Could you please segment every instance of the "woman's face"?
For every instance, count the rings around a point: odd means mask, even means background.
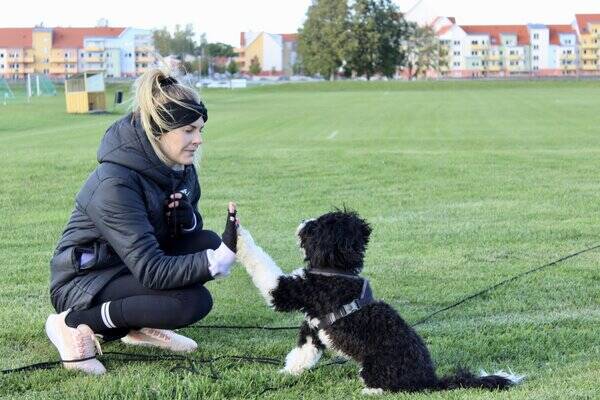
[[[191,165],[194,160],[194,155],[202,143],[202,138],[201,136],[204,123],[201,118],[190,124],[162,134],[158,143],[160,148],[166,157],[175,165]]]

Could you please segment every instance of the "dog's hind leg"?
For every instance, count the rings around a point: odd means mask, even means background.
[[[309,326],[306,322],[303,322],[300,330],[300,334],[297,347],[290,351],[290,352],[286,357],[286,365],[280,372],[289,373],[295,375],[299,375],[304,371],[313,367],[319,361],[325,347],[318,338],[315,332]]]

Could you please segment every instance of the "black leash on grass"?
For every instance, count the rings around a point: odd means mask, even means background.
[[[282,365],[279,359],[264,357],[253,357],[233,355],[205,359],[173,354],[158,356],[145,354],[116,352],[106,352],[96,358],[108,361],[114,359],[121,361],[138,361],[145,362],[174,360],[180,362],[170,371],[183,370],[193,373],[199,373],[199,365],[208,364],[212,379],[219,379],[218,375],[214,369],[213,363],[220,360],[230,359],[228,360],[278,365]],[[568,255],[543,265],[530,269],[464,298],[450,305],[432,313],[412,324],[413,327],[424,323],[435,316],[458,306],[468,301],[481,296],[522,277],[552,266],[590,251],[600,248],[600,243]],[[281,330],[298,330],[299,326],[266,327],[258,326],[224,325],[193,325],[187,328],[206,329],[233,329],[237,330],[248,329],[254,329],[274,331]],[[85,361],[96,357],[90,357],[85,359],[60,361],[50,361],[33,364],[13,369],[1,370],[2,375],[18,372],[45,369],[49,369],[64,363]],[[321,365],[321,367],[331,365],[342,364],[347,361],[333,361]],[[274,390],[278,388],[266,388],[261,395],[270,390]]]

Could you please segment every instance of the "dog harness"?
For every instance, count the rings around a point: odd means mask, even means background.
[[[317,326],[318,329],[323,329],[328,327],[337,321],[353,313],[374,302],[375,302],[369,282],[367,279],[345,272],[328,269],[314,269],[312,268],[307,270],[308,273],[327,276],[339,276],[354,279],[358,279],[363,281],[363,285],[360,297],[348,303],[343,305],[335,311],[327,314],[319,318],[319,323]]]

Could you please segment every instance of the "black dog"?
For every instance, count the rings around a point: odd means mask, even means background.
[[[297,229],[299,245],[305,254],[306,267],[285,275],[267,254],[255,244],[250,234],[240,227],[238,231],[238,258],[269,305],[277,311],[301,311],[305,313],[305,320],[301,326],[298,346],[288,354],[283,371],[294,374],[299,374],[317,363],[324,349],[328,348],[353,359],[361,365],[360,376],[366,386],[362,393],[377,394],[387,391],[397,392],[402,391],[439,390],[461,388],[505,389],[519,382],[523,378],[501,372],[494,375],[476,376],[462,369],[453,376],[438,378],[428,350],[423,341],[392,307],[383,302],[374,300],[367,280],[358,276],[363,267],[364,255],[371,231],[370,226],[354,212],[335,211],[303,223]]]

